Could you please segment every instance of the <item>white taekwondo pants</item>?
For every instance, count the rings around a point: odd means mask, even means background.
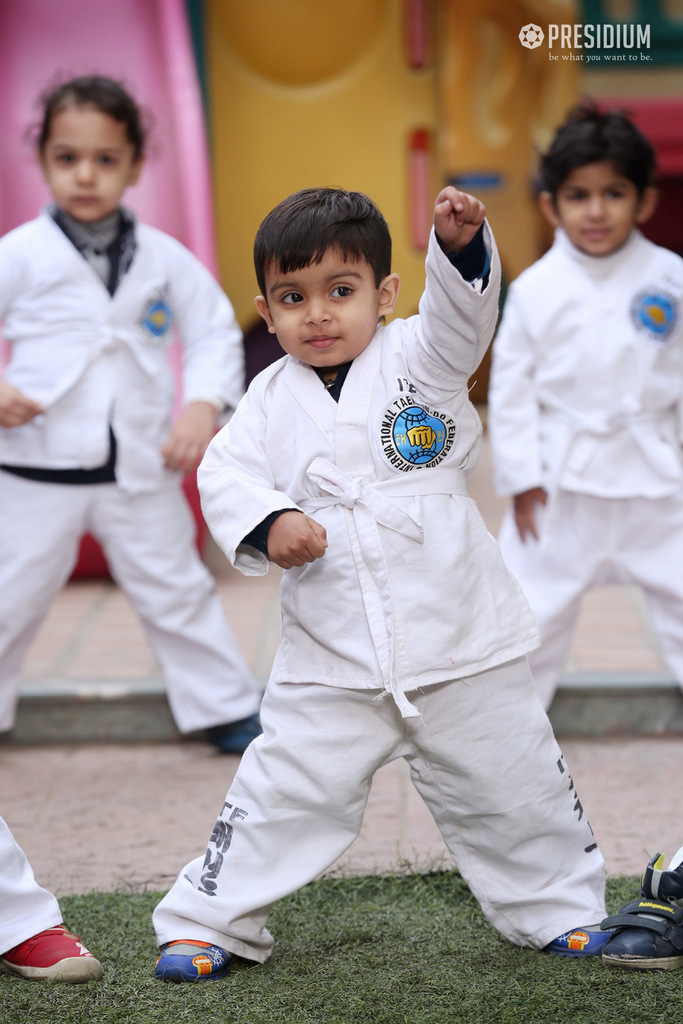
[[[29,863],[4,820],[0,817],[0,954],[4,953],[42,931],[62,923],[62,917],[58,903],[55,897],[37,884]]]
[[[563,665],[570,646],[583,592],[592,587],[612,583],[638,585],[642,588],[653,628],[672,672],[683,687],[683,494],[657,499],[640,498],[608,499],[562,490],[546,506],[536,505],[539,541],[527,534],[525,543],[520,540],[511,508],[507,511],[500,530],[499,541],[504,560],[522,588],[538,624],[541,635],[541,647],[529,655],[529,663],[544,706],[548,708],[552,702]]]
[[[569,929],[598,923],[604,916],[604,862],[541,704],[524,657],[479,674],[412,691],[409,697],[423,717],[403,719],[394,701],[375,690],[344,689],[317,684],[270,683],[262,707],[263,734],[248,747],[210,837],[207,853],[187,865],[153,914],[159,944],[178,939],[206,940],[241,956],[263,962],[271,953],[273,941],[265,926],[273,903],[314,879],[344,853],[359,833],[373,775],[382,765],[402,756],[409,762],[412,781],[432,813],[452,857],[492,924],[514,943],[539,948]]]
[[[115,483],[78,486],[31,481],[0,470],[0,732],[13,726],[23,658],[55,595],[66,584],[77,558],[80,536],[89,531],[102,543],[114,579],[120,584],[140,617],[165,677],[170,707],[181,733],[243,719],[259,710],[260,694],[227,622],[211,575],[200,560],[194,544],[195,525],[181,489],[173,480],[156,492],[127,496]]]

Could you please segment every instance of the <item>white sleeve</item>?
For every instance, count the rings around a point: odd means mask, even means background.
[[[540,412],[536,394],[535,377],[536,359],[532,340],[524,324],[523,306],[514,283],[509,290],[501,324],[493,346],[491,375],[488,399],[488,426],[493,456],[495,484],[499,494],[506,496],[515,495],[543,485],[544,477],[541,454],[540,431]]]
[[[266,410],[261,393],[264,388],[257,378],[229,423],[213,439],[199,467],[197,477],[203,513],[212,535],[232,564],[246,575],[264,575],[267,571],[269,562],[265,555],[248,545],[242,545],[242,539],[273,511],[297,508],[296,504],[284,493],[275,489],[273,475],[265,452]]]
[[[411,372],[419,381],[421,363],[431,375],[435,374],[444,381],[462,386],[477,368],[492,338],[497,319],[501,272],[499,259],[492,233],[486,222],[484,233],[484,241],[490,262],[490,276],[488,285],[482,293],[479,282],[466,282],[441,249],[432,228],[426,263],[426,287],[420,302],[416,352],[406,353]]]
[[[236,320],[231,303],[211,274],[189,251],[178,245],[173,263],[174,268],[171,279],[171,303],[183,346],[183,405],[200,400],[212,402],[218,408],[236,408],[244,390],[244,355],[241,330]]]
[[[24,256],[26,247],[21,245],[20,229],[11,232],[0,239],[0,321],[3,320],[13,300],[17,298],[26,287],[25,278],[26,265]]]

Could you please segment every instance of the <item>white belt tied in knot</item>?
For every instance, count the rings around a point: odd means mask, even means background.
[[[123,347],[128,350],[136,363],[144,373],[153,378],[157,377],[159,373],[159,356],[166,346],[162,343],[159,347],[142,343],[137,339],[132,332],[116,325],[106,325],[98,333],[97,344],[93,349],[94,357],[104,352],[111,352]]]
[[[429,470],[414,470],[404,476],[384,481],[371,482],[361,477],[352,477],[327,460],[316,458],[309,467],[307,476],[323,494],[306,499],[298,505],[304,511],[313,511],[339,504],[346,509],[347,523],[352,553],[359,580],[366,617],[377,659],[384,690],[391,694],[403,717],[419,717],[420,713],[408,700],[399,684],[395,663],[395,634],[393,609],[387,566],[381,541],[378,524],[420,544],[424,542],[424,531],[421,523],[403,508],[388,499],[392,496],[414,496],[420,494],[467,494],[464,475],[460,470],[445,468]]]
[[[668,411],[646,411],[641,409],[639,401],[633,395],[625,395],[614,409],[602,414],[576,411],[550,407],[547,411],[550,415],[564,421],[568,427],[561,456],[548,503],[545,525],[541,542],[541,549],[547,552],[552,550],[556,532],[558,513],[558,493],[561,488],[563,475],[571,457],[573,444],[577,437],[582,433],[591,434],[597,437],[606,437],[618,430],[632,425],[655,424],[661,422],[666,418]],[[586,459],[580,467],[573,467],[574,472],[585,469]],[[638,444],[640,436],[637,431],[632,434]]]

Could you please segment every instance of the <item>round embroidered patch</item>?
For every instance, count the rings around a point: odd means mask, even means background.
[[[140,316],[139,321],[141,327],[155,339],[161,339],[169,330],[172,324],[173,317],[171,309],[162,298],[156,297],[149,300],[145,306]]]
[[[380,449],[393,468],[401,473],[417,468],[429,468],[442,462],[451,451],[457,438],[458,424],[448,413],[434,409],[409,397],[397,397],[386,409],[381,419],[379,435]]]
[[[661,291],[645,291],[639,293],[632,302],[630,311],[632,320],[637,329],[646,333],[649,339],[660,344],[665,343],[668,339],[677,323],[678,316],[677,301],[671,294]]]

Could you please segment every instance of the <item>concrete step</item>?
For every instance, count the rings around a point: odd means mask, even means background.
[[[168,707],[162,678],[155,677],[139,680],[37,680],[23,685],[15,730],[3,737],[3,742],[22,745],[55,742],[164,742],[181,740]],[[577,673],[563,677],[549,716],[558,736],[577,737],[603,737],[683,734],[683,695],[673,677],[663,673]]]
[[[557,736],[580,737],[649,736],[669,734],[683,734],[683,694],[675,679],[667,673],[578,673],[563,676],[549,715]]]
[[[140,679],[104,680],[36,680],[24,683],[20,697],[16,725],[12,732],[6,735],[5,742],[20,744],[33,744],[49,742],[167,742],[181,739],[170,712],[162,677]]]

